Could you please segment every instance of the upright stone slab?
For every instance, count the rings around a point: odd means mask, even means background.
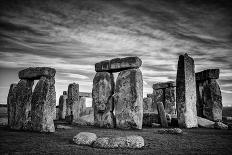
[[[79,84],[73,83],[71,84],[69,84],[68,89],[68,95],[67,102],[68,106],[67,109],[68,107],[70,111],[68,111],[67,115],[71,115],[73,119],[73,121],[77,121],[80,117],[80,110],[79,95]]]
[[[34,81],[33,80],[29,80],[23,79],[19,81],[15,89],[15,101],[16,105],[15,112],[15,118],[14,123],[12,127],[13,129],[22,130],[20,129],[25,129],[29,120],[29,118],[28,116],[31,109],[32,88],[34,83]]]
[[[146,97],[147,98],[143,98],[143,113],[152,112],[154,112],[155,108],[152,103],[152,98]]]
[[[160,122],[162,127],[168,127],[168,124],[165,111],[164,108],[164,104],[163,106],[164,100],[164,93],[162,89],[157,89],[159,90],[154,90],[154,101],[156,102],[159,116]]]
[[[190,128],[197,127],[198,125],[197,121],[196,102],[196,90],[195,71],[194,60],[186,54],[179,56],[177,73],[176,86],[176,95],[177,111],[178,123],[180,127]]]
[[[94,125],[100,127],[110,128],[114,128],[115,124],[114,121],[113,112],[114,108],[113,105],[113,101],[112,96],[114,92],[114,78],[112,73],[104,72],[97,72],[93,80],[92,99],[93,97],[92,104],[92,105],[94,109]]]
[[[222,104],[222,100],[221,91],[219,86],[216,80],[217,79],[210,79],[206,81],[205,81],[203,85],[203,100],[204,104],[203,105],[203,113],[204,117],[210,120],[214,121],[218,121],[222,120],[222,108],[223,108]]]
[[[85,97],[81,97],[79,98],[80,102],[80,113],[83,113],[86,107],[86,98]]]
[[[116,126],[117,128],[128,129],[142,129],[143,113],[143,85],[142,72],[138,69],[130,69],[122,71],[121,71],[118,76],[116,83],[116,87],[114,96],[115,102],[115,108]]]
[[[203,93],[202,95],[203,89],[203,83],[199,82],[196,82],[196,90],[197,100],[196,104],[197,112],[197,116],[202,117],[203,117],[203,104],[204,106],[203,97]]]
[[[65,119],[66,113],[66,108],[67,104],[66,106],[67,102],[66,104],[67,96],[68,95],[61,95],[59,99],[59,119]]]
[[[165,102],[164,108],[165,106],[165,111],[166,113],[172,115],[170,116],[174,116],[176,113],[176,94],[175,96],[176,92],[175,87],[168,87],[170,88],[166,88],[164,93],[165,99],[164,104]]]
[[[36,86],[35,87],[32,97],[31,104],[32,102],[31,110],[31,114],[32,128],[34,131],[45,132],[55,132],[54,124],[53,119],[54,121],[54,113],[51,111],[55,110],[53,108],[55,104],[56,106],[56,99],[54,86],[55,82],[54,78],[51,78],[41,77]]]
[[[18,84],[13,83],[15,84],[11,84],[10,87],[7,99],[7,103],[8,119],[8,125],[11,129],[14,124],[15,118],[16,103],[15,94],[16,96],[15,89],[17,85]]]

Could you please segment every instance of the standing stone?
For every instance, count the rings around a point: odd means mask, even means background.
[[[203,85],[203,98],[204,102],[203,109],[203,113],[204,117],[210,120],[214,121],[218,121],[222,120],[222,100],[221,91],[219,86],[216,80],[217,79],[210,79],[206,81],[205,81]]]
[[[164,103],[164,94],[162,89],[157,89],[159,90],[154,90],[154,101],[156,102],[159,116],[160,122],[162,127],[168,127],[168,124],[165,111],[164,108],[163,101]]]
[[[121,71],[118,76],[116,83],[116,87],[114,96],[115,102],[115,109],[116,125],[118,128],[129,129],[142,129],[143,113],[143,85],[142,72],[138,69],[129,69],[127,70]]]
[[[113,110],[113,100],[112,96],[114,92],[114,78],[112,73],[104,72],[97,72],[93,80],[93,85],[92,96],[93,100],[92,103],[94,110],[94,125],[99,127],[114,128],[114,123]]]
[[[196,90],[195,71],[194,60],[186,54],[179,56],[176,84],[176,93],[177,111],[178,123],[180,127],[190,128],[197,127],[198,125],[197,119],[196,104]]]
[[[73,83],[71,84],[69,84],[68,89],[68,96],[67,100],[68,108],[67,106],[68,110],[68,111],[67,115],[71,116],[73,120],[73,121],[77,121],[80,117],[80,111],[79,96],[79,84]]]
[[[164,103],[165,111],[166,113],[172,115],[170,116],[174,116],[176,112],[175,113],[176,107],[176,101],[175,96],[176,92],[175,91],[175,87],[170,87],[165,89],[165,95],[164,93],[165,99]]]
[[[81,115],[85,110],[86,106],[86,98],[84,97],[80,97],[79,101],[80,99],[80,111]]]
[[[56,99],[54,86],[55,82],[54,78],[51,78],[41,77],[36,86],[35,87],[32,97],[32,102],[31,100],[32,105],[31,108],[31,112],[32,118],[31,116],[32,124],[32,128],[34,131],[45,132],[55,132],[54,124],[53,119],[54,121],[54,113],[52,112],[54,109],[54,105],[56,105]]]
[[[65,119],[66,113],[66,103],[67,95],[61,95],[59,99],[59,119]]]
[[[148,112],[154,112],[155,108],[154,106],[153,108],[152,99],[152,98],[147,97],[143,99],[143,113]]]
[[[21,80],[20,80],[15,88],[15,104],[16,102],[15,109],[15,118],[14,123],[12,127],[13,129],[22,130],[20,129],[25,129],[29,120],[29,118],[28,116],[31,109],[32,88],[34,83],[34,81],[33,80],[29,80],[23,79]]]
[[[202,95],[203,87],[203,83],[197,82],[196,83],[196,90],[197,100],[196,104],[197,112],[197,116],[202,117],[203,117],[203,103],[204,105],[203,98],[203,93]]]
[[[17,85],[18,84],[13,83],[15,84],[11,84],[10,87],[7,99],[7,103],[8,117],[8,126],[11,128],[13,126],[15,118],[16,103],[15,96],[15,89]]]

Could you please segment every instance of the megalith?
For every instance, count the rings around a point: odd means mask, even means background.
[[[219,77],[219,73],[220,73],[219,69],[210,69],[200,72],[196,73],[197,93],[197,115],[208,119],[214,121],[221,121],[222,119],[222,107],[223,109],[222,102],[222,97],[220,87],[217,81],[217,80]]]
[[[176,101],[177,111],[178,123],[180,127],[190,128],[197,127],[198,125],[197,121],[196,100],[196,89],[195,70],[194,61],[191,57],[186,54],[179,56],[177,72],[176,85]]]
[[[65,119],[66,113],[66,105],[67,107],[66,103],[67,105],[66,99],[67,101],[67,95],[61,95],[59,99],[59,119]]]
[[[53,119],[54,121],[54,108],[56,105],[56,97],[55,88],[54,83],[55,85],[55,81],[54,77],[50,77],[50,78],[43,76],[41,76],[36,86],[35,87],[32,97],[32,99],[31,104],[32,102],[31,111],[31,116],[32,130],[40,132],[55,132],[54,124]]]
[[[85,111],[86,107],[86,98],[85,97],[81,97],[79,98],[80,102],[80,112],[81,114]]]
[[[124,70],[120,72],[117,78],[116,83],[116,87],[114,96],[115,102],[115,111],[116,125],[118,128],[127,129],[142,129],[143,113],[143,83],[142,72],[138,69],[127,69],[129,70]]]
[[[148,112],[154,112],[155,110],[155,108],[152,103],[152,98],[148,97],[144,98],[143,99],[143,113]]]
[[[114,122],[113,109],[113,98],[112,98],[114,91],[114,78],[112,73],[104,72],[97,72],[93,80],[92,99],[93,97],[92,104],[92,105],[94,109],[94,125],[100,127],[110,128],[114,128],[115,124]]]
[[[15,118],[16,102],[15,98],[16,92],[15,94],[15,89],[17,85],[18,84],[14,83],[10,85],[10,87],[7,99],[7,103],[8,117],[8,125],[11,129],[14,124]]]
[[[25,79],[21,79],[18,83],[16,87],[15,88],[15,104],[16,102],[15,111],[15,118],[14,123],[12,127],[14,129],[20,130],[25,129],[28,123],[29,119],[29,113],[31,109],[32,90],[32,89],[34,82],[33,80]]]

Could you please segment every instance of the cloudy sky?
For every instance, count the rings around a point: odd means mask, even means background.
[[[196,72],[211,68],[220,68],[221,72],[219,81],[223,97],[223,106],[232,105],[232,16],[230,12],[232,7],[228,0],[159,0],[59,0],[42,0],[38,1],[28,0],[1,0],[0,5],[0,102],[5,104],[10,84],[18,81],[18,71],[27,67],[34,66],[47,66],[56,68],[57,72],[56,77],[56,87],[57,97],[61,94],[63,90],[67,90],[68,84],[74,82],[79,83],[81,92],[91,92],[92,86],[92,81],[95,73],[94,68],[94,64],[100,61],[117,57],[133,56],[137,56],[141,58],[143,62],[141,69],[143,74],[144,86],[144,95],[152,92],[152,84],[158,82],[175,80],[176,76],[176,68],[179,54],[187,53],[194,58]]]

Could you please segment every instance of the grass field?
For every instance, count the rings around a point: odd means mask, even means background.
[[[71,126],[74,128],[67,130],[61,129],[57,129],[55,133],[47,134],[33,132],[29,132],[9,130],[6,126],[0,126],[0,154],[13,154],[11,153],[20,154],[80,154],[111,154],[158,154],[232,154],[232,130],[227,130],[205,129],[201,128],[189,129],[183,129],[184,133],[183,135],[179,135],[161,134],[157,133],[158,128],[145,128],[141,130],[129,130],[109,129],[105,129],[93,127],[85,127]],[[98,137],[102,137],[107,136],[111,137],[131,135],[139,135],[143,137],[145,141],[145,147],[141,149],[100,149],[94,148],[87,146],[79,146],[72,143],[72,138],[78,133],[83,131],[96,133]],[[56,124],[64,124],[64,122],[57,121]],[[229,110],[225,113],[231,114],[231,111]],[[2,112],[7,110],[1,110]]]

